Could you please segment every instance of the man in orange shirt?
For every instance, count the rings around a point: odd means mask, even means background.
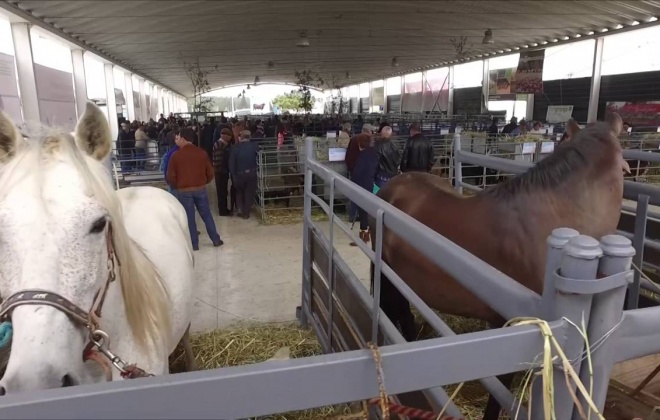
[[[179,199],[187,214],[190,235],[194,251],[199,249],[199,240],[195,217],[195,207],[199,213],[206,227],[207,232],[215,247],[222,246],[223,242],[217,232],[211,211],[206,186],[214,177],[214,171],[206,152],[192,144],[195,136],[191,128],[186,128],[175,134],[175,141],[179,149],[170,159],[167,170],[167,179],[170,186],[172,186],[174,195]]]

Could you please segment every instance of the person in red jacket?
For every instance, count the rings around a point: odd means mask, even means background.
[[[217,232],[211,211],[206,186],[214,177],[214,170],[206,152],[193,144],[195,136],[191,128],[185,128],[175,135],[176,144],[180,149],[172,155],[167,168],[167,182],[172,186],[175,195],[181,203],[186,211],[191,239],[194,251],[199,249],[199,240],[195,217],[195,208],[197,208],[206,227],[207,232],[215,247],[222,246],[223,242]]]

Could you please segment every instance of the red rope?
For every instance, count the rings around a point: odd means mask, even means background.
[[[388,401],[389,410],[397,414],[411,418],[419,419],[424,420],[435,420],[439,417],[437,414],[427,411],[410,407],[405,406]],[[443,416],[440,420],[464,420],[464,418],[457,418],[449,416]],[[368,401],[372,405],[378,405],[380,400],[377,397]]]

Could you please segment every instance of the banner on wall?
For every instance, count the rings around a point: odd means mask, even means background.
[[[516,88],[516,79],[515,81],[516,72],[516,68],[508,68],[510,69],[489,70],[489,99],[515,100]]]
[[[135,91],[133,91],[133,102],[134,108],[140,108],[140,96],[139,92]]]
[[[515,85],[516,93],[523,93],[532,94],[543,93],[543,69],[545,53],[545,50],[538,50],[536,51],[529,51],[521,52],[518,65],[515,76]]]
[[[36,81],[41,121],[48,126],[56,126],[72,130],[74,129],[77,119],[73,81],[73,77],[71,73],[62,71],[38,64],[34,64],[35,77]]]
[[[607,102],[606,107],[607,113],[618,112],[624,121],[635,126],[660,126],[660,101],[643,101],[641,102]]]
[[[14,57],[7,54],[0,53],[0,111],[4,112],[15,122],[20,124],[22,121],[22,117],[14,61]]]
[[[564,123],[568,121],[571,117],[573,112],[574,106],[572,105],[568,105],[564,106],[548,106],[546,117],[546,123]]]

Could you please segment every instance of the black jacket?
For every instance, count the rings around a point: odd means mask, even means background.
[[[406,141],[400,166],[402,172],[418,171],[419,172],[430,172],[435,163],[433,147],[430,141],[420,133],[411,137]]]
[[[247,141],[242,141],[230,148],[229,170],[233,177],[248,173],[256,175],[258,148],[258,143]]]
[[[401,162],[401,154],[398,147],[389,139],[377,139],[375,144],[378,160],[378,166],[377,175],[389,178],[397,175],[399,166]]]

